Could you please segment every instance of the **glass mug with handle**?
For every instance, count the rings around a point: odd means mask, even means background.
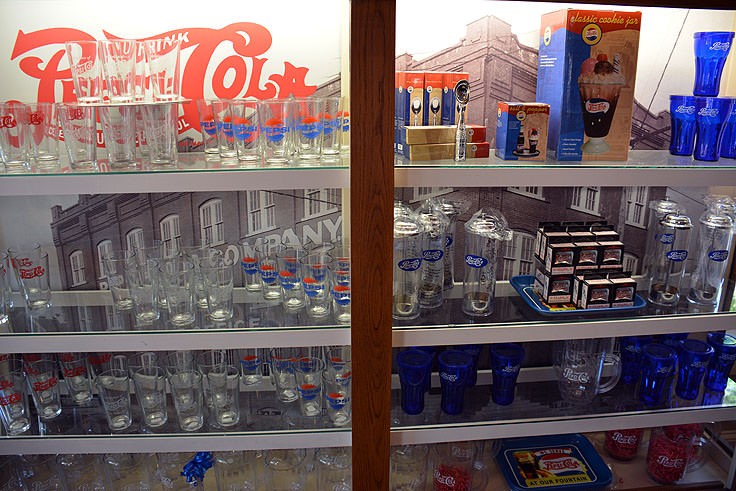
[[[591,403],[596,395],[607,392],[617,384],[621,374],[621,362],[619,357],[611,353],[613,344],[611,338],[601,338],[597,339],[586,339],[566,340],[562,345],[561,352],[556,362],[556,367],[558,375],[558,384],[562,400],[575,404],[583,405]],[[613,371],[608,380],[604,382],[604,367],[605,363],[610,363]]]

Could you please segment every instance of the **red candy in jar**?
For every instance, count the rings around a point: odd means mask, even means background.
[[[671,439],[663,428],[653,428],[651,434],[647,456],[647,472],[652,479],[662,484],[670,484],[680,480],[683,476],[687,465],[692,446],[692,439],[676,437]]]
[[[605,434],[605,441],[604,446],[609,455],[614,458],[620,460],[631,460],[636,457],[643,433],[643,429],[635,428],[637,429],[626,429],[607,431]]]

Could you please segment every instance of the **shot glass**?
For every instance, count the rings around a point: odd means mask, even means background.
[[[401,406],[403,411],[410,415],[416,415],[421,413],[424,409],[424,401],[425,387],[428,386],[431,373],[431,369],[432,357],[427,353],[421,350],[414,348],[398,352],[397,359],[398,373],[401,386]]]
[[[135,76],[137,49],[137,41],[125,39],[98,40],[98,50],[102,63],[102,70],[111,103],[122,103],[133,102],[135,98]]]
[[[130,295],[133,302],[133,308],[136,320],[139,325],[144,325],[151,324],[158,320],[160,316],[158,296],[159,272],[158,274],[159,261],[153,259],[129,261],[125,264],[126,272],[126,276],[130,290]]]
[[[296,355],[296,351],[292,348],[273,348],[270,352],[269,361],[274,384],[276,387],[278,400],[282,402],[288,403],[296,401],[299,397],[299,393],[297,389],[297,381],[295,373]]]
[[[243,270],[244,280],[243,285],[248,292],[257,292],[261,291],[263,286],[259,276],[257,256],[254,245],[249,244],[247,240],[243,240],[240,242],[241,254],[241,265]]]
[[[293,134],[290,130],[291,125],[289,109],[290,102],[286,100],[272,99],[258,102],[258,118],[260,126],[260,141],[266,166],[285,166],[289,161],[292,149],[292,144],[291,142]]]
[[[161,261],[159,270],[162,289],[167,301],[167,307],[169,314],[169,322],[176,327],[191,326],[195,321],[196,308],[195,285],[195,265],[186,258],[178,257]]]
[[[720,32],[694,32],[695,70],[695,80],[693,92],[695,96],[705,96],[714,97],[718,96],[722,72],[734,37],[734,32]]]
[[[218,151],[220,158],[227,159],[231,159],[237,157],[237,150],[236,152],[231,112],[231,105],[232,101],[228,100],[222,100],[218,99],[211,102],[212,113],[216,124],[218,145]]]
[[[261,161],[261,154],[259,136],[259,131],[260,127],[258,117],[257,102],[248,100],[233,100],[230,104],[230,114],[233,127],[233,135],[238,159],[242,162],[255,164]]]
[[[191,432],[199,430],[204,425],[204,412],[202,382],[202,375],[196,371],[189,371],[183,370],[169,376],[169,381],[179,426],[182,431]]]
[[[227,321],[233,317],[233,273],[234,265],[227,261],[220,261],[215,264],[209,264],[205,266],[200,266],[205,289],[207,293],[207,305],[208,315],[211,320],[218,322]]]
[[[65,48],[69,65],[71,70],[75,93],[77,100],[80,104],[96,103],[102,101],[102,82],[101,61],[98,55],[98,45],[96,41],[72,41],[70,42],[65,42]]]
[[[135,369],[132,374],[136,394],[143,416],[143,421],[145,425],[151,428],[156,428],[165,424],[168,420],[166,394],[166,372],[160,367],[156,365],[145,365]]]
[[[326,253],[310,253],[301,259],[302,277],[303,288],[305,296],[306,311],[309,317],[315,319],[322,319],[330,315],[332,301],[330,293],[330,267],[332,263],[332,257]]]
[[[491,389],[492,398],[495,403],[501,405],[508,405],[512,403],[514,399],[515,389],[516,382],[525,353],[523,347],[514,343],[501,343],[492,345],[490,349],[491,357],[492,376],[493,382]]]
[[[0,158],[5,167],[5,171],[9,173],[22,173],[30,171],[31,167],[30,165],[31,159],[27,127],[24,123],[28,120],[29,108],[25,104],[11,102],[7,103],[0,103]]]
[[[35,407],[40,419],[45,420],[50,420],[60,415],[62,411],[58,381],[58,375],[55,360],[51,357],[40,357],[37,359],[35,357],[28,359],[24,359],[24,369],[26,376],[26,380],[34,402]]]
[[[134,166],[136,162],[136,108],[132,106],[100,106],[98,109],[110,166],[114,168],[122,168]],[[131,92],[130,99],[135,96]]]
[[[323,374],[323,383],[327,414],[329,419],[334,426],[341,427],[351,423],[351,389],[349,381],[347,384],[338,382],[327,370]]]
[[[672,347],[657,343],[650,343],[642,349],[642,371],[639,389],[639,400],[647,406],[656,406],[664,404],[669,399],[677,358],[676,350]]]
[[[736,358],[736,337],[732,335],[721,332],[712,332],[708,333],[707,340],[714,350],[714,355],[710,361],[704,383],[705,387],[713,391],[717,391],[721,392],[725,390],[729,379],[729,374]]]
[[[275,491],[301,490],[306,488],[306,473],[304,470],[304,463],[307,453],[305,449],[272,449],[264,452],[264,469],[265,489]]]
[[[695,134],[695,97],[690,96],[670,95],[670,102],[671,130],[671,136],[669,150],[672,155],[689,156],[693,154]]]
[[[66,383],[69,394],[72,400],[76,404],[83,405],[88,403],[92,400],[93,396],[91,377],[88,366],[86,353],[72,352],[64,352],[57,355],[62,374]]]
[[[322,403],[323,399],[322,390],[322,376],[324,369],[324,362],[322,359],[313,357],[302,357],[296,360],[295,367],[295,372],[299,394],[300,408],[302,415],[309,417],[321,416],[322,412]]]
[[[64,141],[71,168],[75,170],[89,171],[97,169],[97,162],[96,147],[97,143],[96,120],[96,108],[92,106],[86,106],[78,104],[58,104],[58,108]]]
[[[258,348],[244,348],[239,350],[239,354],[241,373],[241,379],[244,385],[254,385],[260,383],[262,380],[262,370],[263,360],[260,354],[262,349]]]
[[[143,106],[143,113],[146,136],[150,161],[151,165],[171,166],[175,166],[178,160],[177,145],[178,136],[177,125],[178,107],[174,104],[156,104]]]
[[[174,101],[180,99],[180,50],[181,40],[168,37],[163,39],[151,39],[143,41],[146,52],[154,101]]]
[[[313,164],[318,162],[322,154],[322,125],[323,101],[321,98],[311,97],[313,98],[297,99],[292,102],[291,109],[292,119],[294,122],[294,141],[295,153],[299,163],[306,164]]]
[[[642,348],[652,341],[653,336],[626,336],[619,339],[621,357],[621,377],[620,379],[623,384],[636,384],[639,380],[641,369]]]
[[[678,355],[678,377],[675,392],[679,398],[686,400],[693,400],[697,399],[700,392],[700,386],[710,361],[714,354],[714,350],[708,343],[693,339],[680,340]]]
[[[202,136],[203,150],[207,155],[219,156],[219,149],[217,135],[217,127],[212,106],[214,99],[197,99],[196,102],[199,116],[200,130]]]
[[[472,356],[460,350],[447,350],[440,353],[438,357],[439,374],[441,386],[441,408],[444,413],[451,415],[456,415],[461,413],[463,409],[464,394],[472,363]]]
[[[342,117],[341,106],[342,98],[338,97],[325,97],[323,100],[323,110],[321,119],[322,133],[322,159],[325,161],[337,161],[341,152],[342,132]]]
[[[240,372],[239,368],[231,365],[221,365],[207,372],[207,384],[211,393],[212,401],[212,412],[209,417],[214,418],[214,422],[217,427],[227,428],[237,425],[240,421]]]
[[[30,150],[33,160],[38,168],[44,170],[55,169],[59,167],[59,126],[58,109],[55,104],[47,102],[28,103],[28,132],[27,136],[30,142]]]
[[[25,433],[31,426],[31,416],[29,412],[28,398],[25,378],[21,361],[11,357],[8,361],[7,369],[0,372],[0,413],[5,431],[8,436],[13,436]]]
[[[706,97],[696,97],[695,103],[696,115],[696,141],[693,156],[696,160],[707,161],[717,161],[720,154],[720,149],[719,145],[724,124],[730,113],[734,99],[728,98]]]
[[[8,250],[14,272],[28,308],[32,310],[38,310],[48,308],[51,304],[50,274],[48,268],[48,254],[43,251],[39,243],[35,243],[30,245],[17,248],[12,248]]]
[[[111,251],[102,259],[103,274],[106,279],[113,298],[113,306],[118,311],[126,311],[133,308],[133,302],[126,274],[126,264],[130,261],[136,261],[132,256],[136,253],[123,250]]]
[[[390,456],[390,481],[389,488],[393,491],[425,491],[427,477],[426,476],[429,450],[428,445],[400,445],[391,447]]]
[[[262,283],[262,292],[264,300],[281,300],[281,287],[278,280],[279,276],[279,266],[277,254],[286,248],[283,244],[276,244],[265,242],[254,247],[258,264],[260,278]]]
[[[111,431],[121,431],[127,429],[132,423],[132,417],[130,397],[130,380],[128,370],[115,368],[101,373],[96,377],[96,383],[107,421]]]

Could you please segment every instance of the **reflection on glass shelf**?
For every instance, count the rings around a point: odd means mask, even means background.
[[[491,401],[490,386],[476,386],[466,391],[463,412],[459,415],[451,416],[443,413],[440,407],[441,396],[439,388],[432,388],[425,396],[424,412],[417,415],[409,415],[402,411],[400,402],[401,390],[392,390],[392,429],[452,427],[461,424],[470,424],[485,423],[489,424],[510,423],[518,423],[527,421],[556,421],[580,418],[586,419],[620,415],[624,413],[645,413],[649,412],[666,413],[670,410],[681,409],[696,410],[706,408],[722,408],[731,418],[736,407],[736,383],[731,379],[724,393],[706,392],[704,405],[692,401],[682,401],[673,397],[672,402],[667,406],[644,407],[635,396],[635,385],[619,385],[609,392],[597,396],[590,405],[574,405],[561,399],[557,381],[532,382],[517,384],[514,402],[507,406],[501,406]]]
[[[686,168],[692,168],[731,169],[736,168],[736,160],[724,158],[714,162],[697,161],[689,157],[675,156],[664,150],[638,150],[630,151],[628,161],[557,161],[550,158],[544,161],[503,160],[494,156],[492,149],[490,158],[468,159],[460,163],[450,159],[425,161],[410,161],[403,156],[395,155],[395,167],[455,168],[480,168],[487,167],[528,169],[549,167],[570,169],[595,168],[663,168],[667,169]]]
[[[244,301],[234,303],[234,315],[229,321],[217,322],[210,319],[206,310],[197,309],[194,323],[187,327],[174,327],[169,321],[166,309],[161,309],[160,319],[148,324],[141,324],[137,322],[132,310],[118,311],[111,305],[52,306],[46,309],[32,311],[25,308],[14,308],[10,313],[6,326],[0,325],[0,333],[26,334],[31,333],[77,333],[126,332],[167,331],[186,332],[215,329],[246,329],[253,330],[327,328],[338,328],[343,329],[348,326],[336,324],[331,316],[318,321],[309,317],[303,309],[296,312],[287,312],[279,301],[267,302],[261,300],[259,295],[247,294]]]
[[[34,165],[29,172],[19,173],[0,172],[0,179],[4,176],[37,175],[67,175],[153,173],[167,173],[205,171],[272,171],[302,169],[329,169],[345,167],[349,165],[349,158],[347,154],[328,160],[319,161],[307,164],[292,161],[282,166],[268,166],[263,162],[251,162],[241,161],[236,158],[230,159],[221,159],[217,156],[212,157],[200,152],[192,152],[188,153],[179,153],[177,165],[153,165],[148,162],[138,159],[135,164],[128,167],[111,167],[107,160],[98,160],[97,168],[93,170],[85,169],[72,169],[67,161],[62,161],[57,168],[39,168]]]

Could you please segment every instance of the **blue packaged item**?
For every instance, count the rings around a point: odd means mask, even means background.
[[[549,436],[516,438],[504,440],[496,457],[497,463],[511,490],[544,489],[576,489],[590,491],[608,488],[612,481],[612,472],[588,440],[581,433]]]

